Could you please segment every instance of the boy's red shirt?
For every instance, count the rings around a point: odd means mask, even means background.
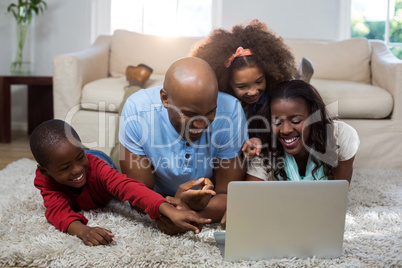
[[[91,154],[86,154],[88,161],[88,165],[86,173],[87,180],[83,188],[81,193],[77,194],[72,191],[70,187],[60,184],[50,177],[46,177],[41,174],[37,168],[34,183],[35,187],[39,189],[43,198],[46,209],[45,215],[48,221],[61,231],[66,232],[69,225],[76,220],[81,220],[85,225],[89,221],[78,211],[83,210],[90,210],[106,206],[115,195],[122,201],[128,200],[133,206],[141,207],[153,220],[161,215],[159,211],[159,205],[164,202],[168,202],[162,196],[146,187],[143,183],[130,178],[110,167],[102,160]]]

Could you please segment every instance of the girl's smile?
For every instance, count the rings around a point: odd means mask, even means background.
[[[253,96],[249,96],[245,95],[244,97],[244,101],[249,104],[250,104],[254,103],[258,101],[262,94],[258,93],[258,94]]]

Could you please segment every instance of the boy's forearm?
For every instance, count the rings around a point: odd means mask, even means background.
[[[168,217],[170,216],[170,212],[175,208],[167,202],[164,202],[160,204],[158,209],[161,215]]]
[[[68,226],[67,231],[68,234],[77,236],[78,237],[81,239],[82,239],[82,234],[84,230],[87,226],[80,221],[79,220],[75,220],[77,221],[74,221]]]

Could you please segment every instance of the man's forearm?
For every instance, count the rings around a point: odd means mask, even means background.
[[[207,206],[202,210],[198,211],[198,213],[201,217],[206,218],[212,219],[213,222],[220,222],[220,221],[224,214],[226,210],[227,194],[225,194],[221,193],[211,198]]]

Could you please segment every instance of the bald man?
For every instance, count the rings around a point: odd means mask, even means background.
[[[189,57],[178,60],[171,65],[166,74],[163,87],[157,87],[141,90],[130,96],[124,105],[120,122],[119,138],[120,144],[120,166],[123,173],[130,177],[141,181],[148,187],[165,196],[173,203],[182,209],[191,209],[197,212],[202,217],[211,219],[215,222],[219,222],[225,214],[227,186],[230,181],[244,179],[246,166],[241,164],[241,147],[248,138],[246,125],[246,120],[242,107],[237,99],[227,94],[218,92],[218,86],[214,71],[206,62],[198,58]],[[173,225],[167,218],[159,218],[156,225],[164,232],[170,234],[175,234],[185,231]]]

